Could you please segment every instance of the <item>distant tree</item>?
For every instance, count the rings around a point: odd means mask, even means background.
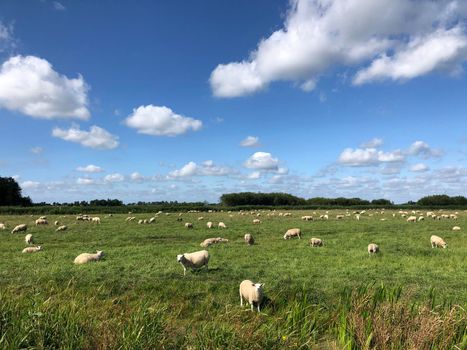
[[[451,197],[447,195],[430,195],[432,196],[427,196],[423,197],[417,201],[418,206],[419,205],[428,206],[443,206],[454,205],[463,206],[467,205],[467,198],[462,196],[459,196]]]
[[[371,201],[371,204],[376,205],[381,205],[390,206],[394,204],[389,200],[385,199],[384,199],[375,199]]]
[[[31,206],[33,201],[28,197],[23,197],[21,188],[14,178],[8,177],[0,177],[0,206]]]

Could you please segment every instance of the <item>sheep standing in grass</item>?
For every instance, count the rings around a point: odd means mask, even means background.
[[[46,219],[40,218],[36,220],[35,223],[36,226],[43,225],[48,225],[48,221]]]
[[[311,221],[313,220],[313,216],[309,215],[305,215],[307,216],[303,216],[302,215],[301,220],[307,221]]]
[[[256,305],[258,312],[260,312],[260,306],[264,295],[263,288],[264,284],[260,283],[254,283],[250,280],[245,280],[240,283],[239,291],[240,299],[240,306],[243,307],[243,298],[249,303],[251,307],[251,311],[255,310],[254,309],[254,305]]]
[[[415,222],[417,221],[417,217],[415,216],[409,216],[406,221],[409,222]]]
[[[430,240],[432,248],[438,247],[447,248],[447,243],[440,237],[436,235],[432,235],[430,238]]]
[[[74,264],[84,264],[89,262],[98,261],[104,256],[104,253],[105,252],[97,250],[95,254],[87,253],[83,253],[77,256],[74,260]]]
[[[191,268],[193,270],[201,268],[204,266],[208,270],[208,264],[210,256],[208,251],[204,250],[191,253],[186,253],[177,255],[177,261],[183,266],[184,272],[185,276],[187,268]]]
[[[253,224],[261,224],[261,220],[257,219],[254,219],[253,222]]]
[[[25,243],[29,245],[32,244],[33,244],[33,238],[32,234],[27,234],[25,237]]]
[[[208,229],[211,229],[213,227],[213,223],[209,221],[209,223],[208,221],[206,225]]]
[[[59,232],[67,230],[67,226],[65,225],[61,225],[63,226],[59,226],[56,230],[56,232]]]
[[[22,253],[34,253],[42,250],[42,246],[38,246],[36,247],[27,247],[22,250]]]
[[[11,232],[13,234],[19,232],[26,231],[27,229],[27,225],[25,224],[19,224],[21,225],[17,225]]]
[[[151,217],[148,222],[150,224],[154,223],[156,219],[155,217]]]
[[[227,227],[224,222],[219,222],[218,227],[218,228],[222,228],[226,229]]]
[[[462,229],[458,226],[455,226],[451,229],[454,231],[459,231]]]
[[[299,237],[297,238],[301,239],[301,230],[298,228],[295,228],[287,230],[283,237],[285,240],[289,239],[293,237]]]
[[[368,253],[371,257],[371,254],[375,254],[379,252],[379,246],[376,244],[372,243],[368,245]]]
[[[193,229],[193,223],[188,222],[186,223],[185,224],[185,228],[189,229]]]
[[[246,243],[246,244],[251,245],[253,245],[255,241],[252,235],[250,234],[245,234],[244,239]]]
[[[101,219],[98,217],[94,217],[91,219],[93,223],[99,224],[101,223]]]
[[[323,245],[323,243],[321,239],[317,238],[311,238],[309,244],[313,247],[319,247]]]
[[[55,221],[54,224],[55,226],[59,226],[60,225],[59,221]]]
[[[0,223],[0,230],[5,230],[6,229],[6,225],[4,223]]]

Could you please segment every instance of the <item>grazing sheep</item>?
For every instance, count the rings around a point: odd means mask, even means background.
[[[99,261],[104,255],[104,253],[105,252],[97,250],[95,254],[87,253],[83,253],[77,256],[74,260],[74,264],[83,264],[94,261]]]
[[[447,244],[441,237],[434,235],[433,234],[430,238],[430,240],[432,248],[438,247],[447,248]]]
[[[336,214],[336,219],[339,220],[344,219],[344,215],[342,215],[338,214],[337,216]]]
[[[144,222],[143,218],[142,220],[141,218],[139,221],[138,219],[138,224],[143,224]]]
[[[101,223],[101,219],[98,217],[94,217],[90,220],[94,223],[99,224]]]
[[[375,254],[379,252],[379,246],[376,244],[372,243],[368,245],[368,253],[371,257],[371,254]]]
[[[6,225],[4,223],[0,223],[0,230],[5,230],[6,229]]]
[[[254,283],[250,280],[245,280],[240,283],[239,291],[240,299],[240,306],[243,307],[243,298],[249,303],[251,307],[251,311],[255,310],[254,309],[254,304],[256,304],[258,312],[260,312],[260,307],[263,297],[263,283]]]
[[[356,213],[355,218],[358,222],[360,220],[360,216],[361,215],[357,214]]]
[[[55,226],[59,226],[60,225],[59,221],[55,221],[54,224]]]
[[[32,234],[28,234],[25,236],[25,240],[26,244],[33,244],[33,238]]]
[[[222,237],[218,237],[216,238],[209,238],[203,241],[200,245],[202,247],[208,247],[213,244],[221,243],[225,243],[228,242],[228,239],[220,238]]]
[[[261,220],[257,219],[254,219],[253,222],[253,224],[261,224]]]
[[[177,222],[182,222],[183,220],[183,218],[182,217],[178,217],[177,220]]]
[[[40,218],[36,220],[35,223],[36,226],[41,225],[48,225],[48,221],[45,219]]]
[[[11,232],[13,234],[19,232],[26,231],[27,229],[27,225],[25,224],[19,224],[21,225],[17,225]]]
[[[417,217],[415,216],[409,216],[406,221],[409,222],[415,222],[417,221]]]
[[[191,253],[186,253],[177,255],[177,261],[183,266],[184,272],[185,276],[187,268],[191,268],[193,270],[198,269],[204,266],[208,269],[209,256],[209,252],[205,250],[201,250],[203,251],[199,251]]]
[[[206,225],[208,229],[211,229],[213,227],[213,223],[209,221],[209,223],[208,221]]]
[[[289,239],[296,236],[300,239],[301,239],[301,230],[298,228],[295,228],[287,230],[283,237],[284,237],[285,240]]]
[[[56,232],[64,231],[67,230],[67,226],[65,225],[61,225],[63,226],[59,226],[56,230]]]
[[[421,217],[418,217],[417,221],[423,221],[425,219],[424,216],[419,216]]]
[[[185,228],[189,229],[193,229],[193,223],[188,222],[186,223],[185,224]]]
[[[22,253],[34,253],[42,250],[42,246],[38,246],[36,247],[27,247],[22,250]]]
[[[313,247],[319,247],[323,245],[323,243],[321,239],[317,238],[311,238],[309,244]]]
[[[196,220],[200,221],[204,220],[204,217],[198,217],[198,219]]]
[[[255,241],[252,235],[250,234],[245,234],[244,239],[246,243],[246,244],[251,245],[253,245]]]
[[[458,226],[455,226],[451,229],[454,231],[459,231],[462,229]]]
[[[329,218],[328,214],[324,214],[326,215],[323,215],[323,219],[326,220],[330,219]]]
[[[148,220],[146,219],[144,219],[143,222],[143,224],[148,224]]]
[[[222,228],[226,229],[227,227],[224,222],[219,222],[218,224],[218,228]]]
[[[305,216],[302,216],[301,219],[305,221],[311,221],[313,220],[313,216],[309,215]]]
[[[289,213],[284,213],[283,216],[286,217],[291,217],[292,215],[292,214],[288,212]]]
[[[155,217],[151,217],[148,222],[150,224],[154,223],[156,219]]]

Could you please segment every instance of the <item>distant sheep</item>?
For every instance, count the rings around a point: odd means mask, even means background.
[[[61,225],[63,226],[59,226],[56,230],[56,232],[64,231],[67,230],[67,226],[65,225]]]
[[[228,239],[220,238],[222,237],[218,237],[216,238],[209,238],[203,241],[200,245],[202,247],[208,247],[213,244],[221,243],[225,243],[229,241]]]
[[[309,244],[313,247],[319,247],[323,245],[323,243],[321,239],[317,238],[311,238]]]
[[[34,253],[42,250],[42,246],[38,246],[36,247],[27,247],[22,250],[22,253]]]
[[[35,223],[36,226],[41,225],[48,225],[48,221],[46,219],[40,218],[36,220]]]
[[[141,218],[139,221],[138,219],[138,224],[143,224],[144,222],[143,218],[142,220]]]
[[[60,225],[59,221],[55,221],[54,224],[55,226],[59,226]]]
[[[26,231],[27,229],[27,225],[25,224],[19,224],[21,225],[17,225],[11,232],[13,234],[19,232]]]
[[[222,228],[226,229],[227,227],[224,222],[219,222],[218,224],[218,228]]]
[[[447,248],[447,244],[441,237],[434,235],[433,234],[430,238],[430,240],[432,248],[438,247]]]
[[[25,243],[29,245],[32,244],[33,244],[33,238],[32,234],[27,234],[25,237]]]
[[[185,224],[185,228],[189,229],[193,229],[193,223],[188,222],[186,223]]]
[[[458,226],[455,226],[451,229],[454,231],[459,231],[462,229]]]
[[[204,220],[204,217],[198,217],[198,219],[196,220],[200,221]]]
[[[285,240],[289,239],[293,237],[299,237],[297,238],[301,239],[301,230],[298,228],[295,228],[287,230],[283,237],[284,237]]]
[[[95,252],[97,253],[92,254],[90,253],[83,253],[77,256],[74,260],[74,264],[80,265],[78,264],[84,264],[89,262],[98,261],[104,256],[104,252],[99,250]]]
[[[156,218],[155,217],[151,217],[148,222],[150,224],[154,223],[156,220]]]
[[[97,224],[101,224],[101,219],[98,217],[94,217],[90,220],[92,220],[92,222]]]
[[[240,301],[240,306],[243,307],[243,298],[249,303],[251,307],[251,311],[255,310],[254,309],[254,305],[256,305],[258,312],[260,312],[260,306],[263,299],[264,292],[263,291],[263,285],[265,284],[259,283],[254,283],[250,280],[245,280],[240,283],[239,289]]]
[[[368,253],[369,255],[378,253],[379,251],[379,246],[376,244],[372,243],[368,245]]]
[[[244,239],[246,243],[246,244],[251,245],[253,245],[255,241],[252,235],[250,234],[245,234]]]
[[[424,220],[425,219],[424,216],[419,216],[417,220],[418,222],[419,220],[419,222]]]
[[[360,216],[361,215],[357,214],[356,213],[355,218],[358,222],[360,220]]]
[[[302,216],[301,219],[305,221],[311,221],[313,220],[313,216],[309,215],[305,215],[307,216]]]
[[[177,255],[177,260],[182,266],[184,270],[184,275],[186,275],[187,268],[191,268],[193,270],[205,267],[208,269],[208,264],[210,256],[208,251],[204,250],[191,253],[186,253]]]
[[[261,224],[261,220],[257,219],[254,219],[253,222],[253,224]]]
[[[417,221],[417,217],[415,216],[409,216],[406,221],[409,222],[415,222]]]
[[[5,230],[6,229],[6,225],[4,223],[0,223],[0,230]]]
[[[213,223],[209,221],[209,223],[208,221],[206,225],[208,229],[211,229],[213,227]]]
[[[344,219],[344,215],[342,215],[338,214],[337,216],[336,214],[336,219],[339,220],[340,220]]]

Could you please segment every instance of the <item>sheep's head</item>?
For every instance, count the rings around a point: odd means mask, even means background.
[[[177,256],[177,260],[179,263],[183,261],[184,257],[184,254],[180,254],[178,255]]]
[[[262,286],[263,288],[264,283],[255,283],[253,286],[255,287],[256,291],[262,291]]]
[[[99,258],[102,258],[104,256],[104,252],[102,251],[97,250],[96,252]]]
[[[446,242],[442,242],[442,246],[445,250],[447,247],[447,243]]]
[[[42,246],[37,246],[36,250],[37,248],[37,252],[38,251],[42,250]]]

